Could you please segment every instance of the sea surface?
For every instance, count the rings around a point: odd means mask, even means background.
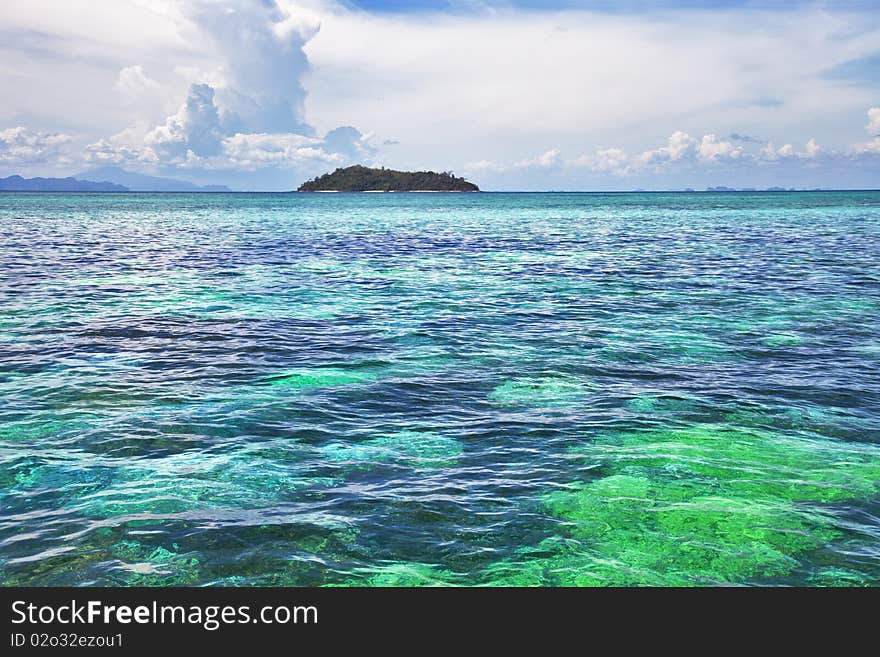
[[[0,194],[0,582],[7,585],[854,585],[880,585],[880,192],[802,193],[452,194]]]

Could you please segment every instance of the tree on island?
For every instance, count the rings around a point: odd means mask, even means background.
[[[410,172],[397,171],[384,168],[371,168],[359,165],[341,168],[310,180],[302,184],[297,191],[302,192],[334,191],[347,192],[380,191],[431,191],[474,192],[479,191],[479,187],[461,177],[457,177],[450,171],[438,173],[432,171]]]

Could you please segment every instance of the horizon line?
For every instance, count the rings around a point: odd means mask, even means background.
[[[304,195],[333,194],[366,194],[370,193],[395,194],[453,194],[460,195],[483,194],[640,194],[672,193],[683,194],[757,194],[847,192],[880,192],[880,188],[845,188],[739,189],[660,189],[650,190],[642,189],[620,190],[482,190],[466,192],[439,190],[414,190],[404,191],[388,190],[342,191],[333,190],[314,192],[291,190],[117,190],[90,191],[84,190],[28,190],[0,189],[0,194],[106,194],[110,195],[131,194],[190,194],[217,195],[240,194],[300,194]]]

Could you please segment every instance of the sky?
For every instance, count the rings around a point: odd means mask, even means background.
[[[67,176],[106,166],[243,190],[277,191],[293,189],[313,176],[355,163],[409,170],[454,171],[488,190],[609,190],[729,187],[880,188],[880,2],[827,2],[508,0],[5,0],[0,5],[0,175]]]

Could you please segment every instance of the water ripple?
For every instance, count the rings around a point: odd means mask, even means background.
[[[0,199],[0,578],[7,585],[686,585],[715,584],[878,585],[880,575],[880,192],[764,194],[104,195],[5,194]]]

